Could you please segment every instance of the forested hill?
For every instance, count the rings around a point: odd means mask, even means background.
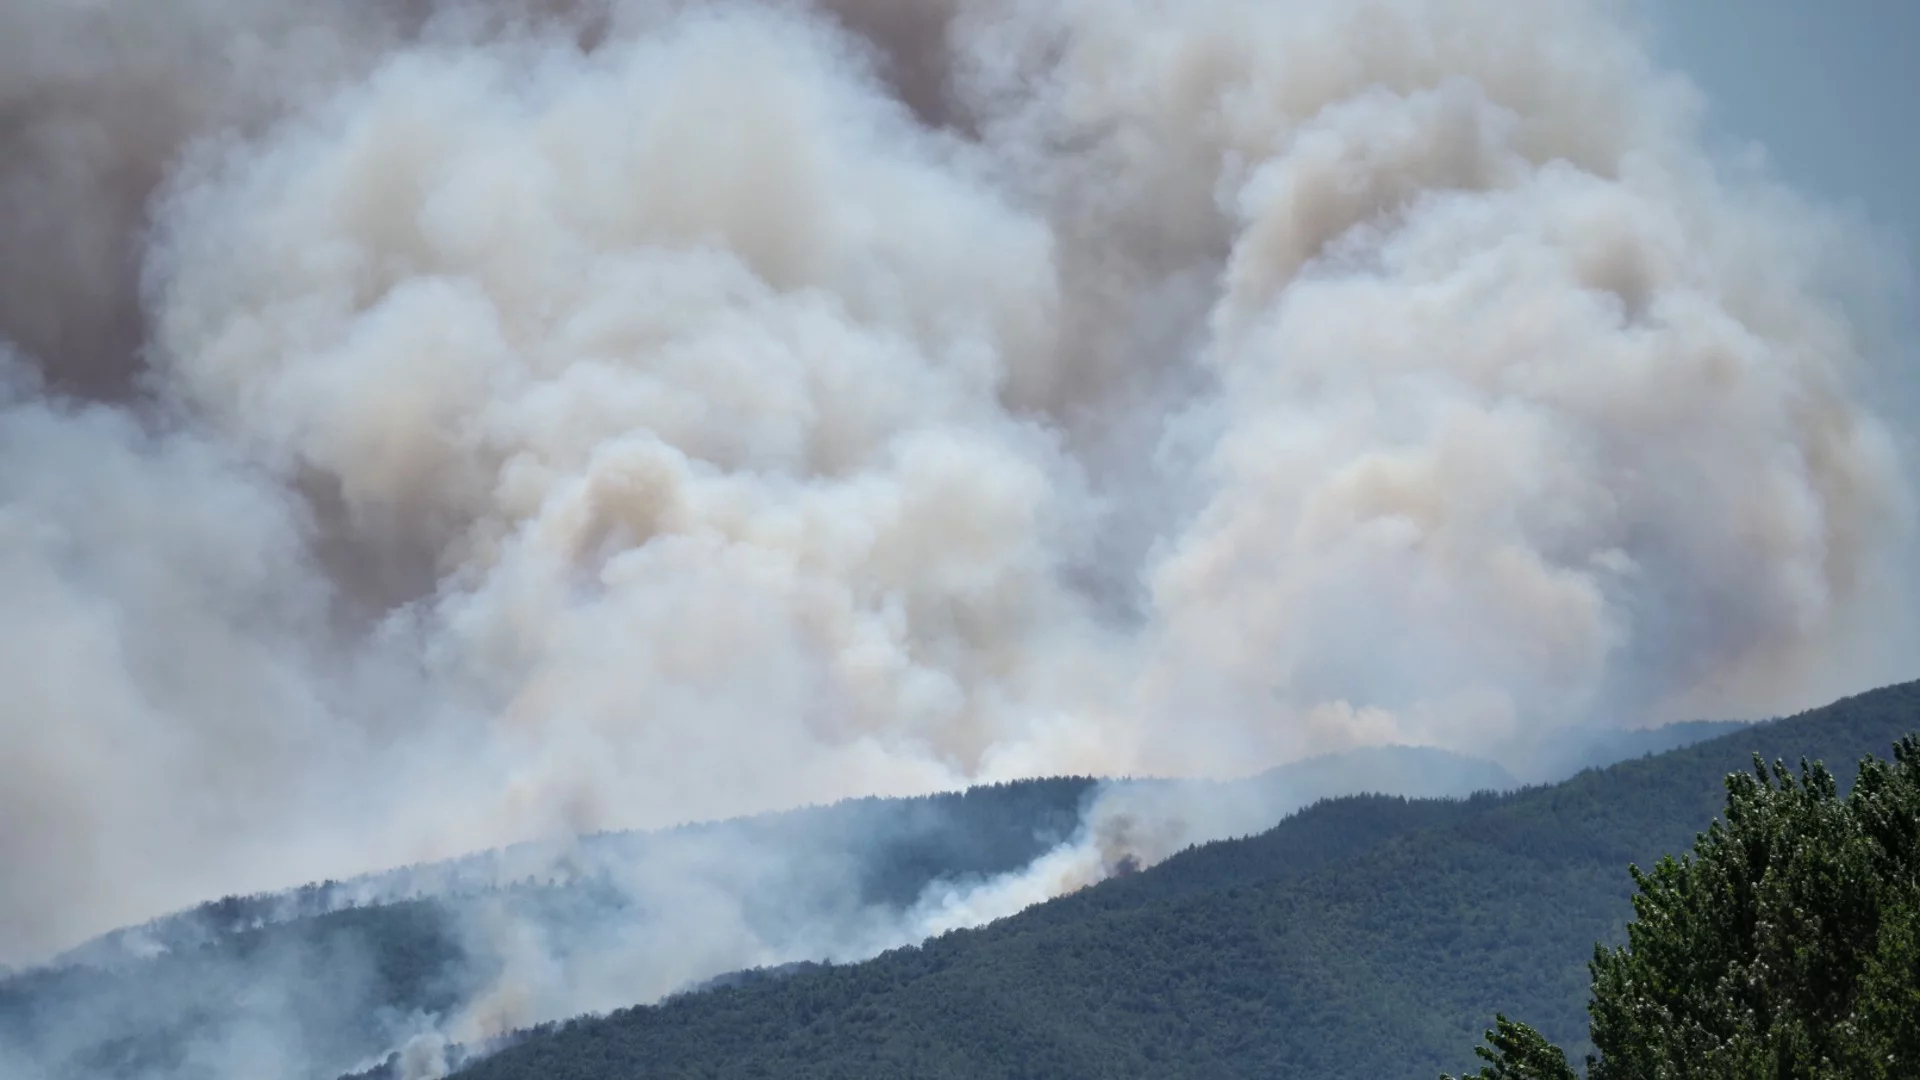
[[[1628,866],[1684,850],[1722,804],[1724,776],[1762,757],[1825,760],[1846,780],[1860,756],[1885,754],[1896,737],[1920,727],[1920,682],[1885,689],[1669,753],[1583,773],[1558,785],[1449,803],[1360,796],[1320,804],[1253,839],[1213,844],[977,930],[958,932],[857,965],[817,968],[546,1028],[459,1074],[469,1080],[600,1080],[604,1078],[945,1078],[1290,1077],[1423,1080],[1470,1066],[1470,1048],[1495,1012],[1525,1015],[1577,1054],[1585,1047],[1586,965],[1596,940],[1616,939],[1630,914]]]
[[[601,834],[553,849],[509,849],[348,881],[253,897],[232,897],[99,939],[51,967],[0,978],[0,1076],[160,1080],[232,1074],[235,1056],[272,1051],[272,1075],[325,1080],[382,1056],[428,1027],[458,1018],[488,991],[503,967],[501,919],[542,940],[560,986],[598,986],[578,1004],[562,994],[530,1020],[638,1001],[757,960],[755,951],[797,958],[821,955],[819,941],[896,919],[926,892],[1020,868],[1075,831],[1094,780],[1064,778],[1017,782],[913,799],[869,798],[746,819],[646,833]],[[1397,747],[1358,751],[1289,765],[1243,782],[1196,785],[1221,792],[1255,831],[1319,797],[1364,790],[1440,796],[1516,784],[1497,764],[1434,750]],[[741,956],[675,975],[661,963],[631,964],[626,955],[671,950],[676,904],[696,869],[703,888],[742,920]],[[1694,736],[1701,725],[1633,733],[1593,752],[1618,754]],[[1299,839],[1337,853],[1353,839],[1343,827]],[[1353,827],[1402,828],[1391,813]],[[1412,803],[1411,820],[1423,820],[1434,808]]]

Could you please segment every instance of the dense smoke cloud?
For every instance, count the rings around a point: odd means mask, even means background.
[[[1862,392],[1877,360],[1859,282],[1872,245],[1841,220],[1705,155],[1692,91],[1654,68],[1613,4],[1479,0],[841,3],[255,4],[23,3],[0,15],[0,335],[13,342],[0,427],[0,634],[10,698],[0,713],[0,958],[22,959],[191,901],[569,831],[657,824],[1050,771],[1237,774],[1314,752],[1393,741],[1480,750],[1557,725],[1776,712],[1907,671],[1911,487],[1891,428]]]

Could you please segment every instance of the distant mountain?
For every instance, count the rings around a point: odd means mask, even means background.
[[[1254,780],[1289,792],[1300,808],[1328,798],[1357,794],[1390,794],[1413,798],[1457,798],[1480,792],[1512,790],[1522,785],[1505,767],[1486,759],[1425,747],[1388,746],[1365,748],[1303,760],[1265,772]]]
[[[0,979],[0,1077],[13,1053],[58,1076],[154,1080],[258,1074],[333,1077],[429,1033],[464,1030],[457,1021],[483,1004],[532,940],[547,984],[497,1020],[522,1024],[650,999],[681,988],[759,981],[736,969],[760,963],[792,975],[812,960],[860,958],[923,935],[916,912],[926,901],[1019,870],[1075,834],[1098,782],[1070,778],[997,785],[917,799],[857,799],[822,807],[648,833],[606,833],[553,845],[526,845],[274,894],[227,898],[97,939],[48,968]],[[1108,783],[1213,811],[1215,818],[1193,823],[1199,838],[1255,834],[1322,798],[1367,792],[1450,799],[1519,786],[1513,775],[1490,761],[1429,748],[1380,746],[1310,759],[1233,782],[1124,781]],[[690,953],[675,929],[687,910],[726,910],[728,936]]]
[[[1587,768],[1601,768],[1622,761],[1677,749],[1744,729],[1751,724],[1743,721],[1691,721],[1644,729],[1577,728],[1506,749],[1502,759],[1519,779],[1528,783],[1552,783],[1565,779]]]
[[[1920,682],[1867,693],[1793,718],[1753,726],[1683,749],[1586,772],[1557,785],[1453,802],[1358,796],[1321,803],[1251,840],[1213,843],[973,931],[959,931],[855,965],[817,967],[543,1028],[459,1073],[468,1080],[642,1080],[655,1077],[938,1078],[1306,1077],[1428,1080],[1442,1070],[1468,1068],[1467,1051],[1495,1011],[1524,1015],[1576,1054],[1584,1044],[1585,964],[1596,940],[1617,940],[1630,913],[1628,866],[1684,849],[1721,806],[1724,775],[1748,766],[1751,757],[1824,760],[1849,780],[1852,763],[1920,727]]]

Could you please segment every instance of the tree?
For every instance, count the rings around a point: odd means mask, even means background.
[[[1747,1080],[1753,1078],[1863,1079],[1920,1076],[1920,737],[1909,736],[1895,745],[1893,763],[1865,758],[1855,785],[1844,798],[1824,765],[1802,763],[1798,780],[1782,762],[1768,769],[1756,754],[1753,773],[1728,776],[1725,821],[1715,821],[1684,859],[1665,858],[1649,873],[1629,867],[1638,888],[1626,946],[1595,949],[1589,1010],[1596,1055],[1587,1059],[1590,1080]],[[1502,1018],[1479,1055],[1493,1064],[1479,1075],[1489,1079],[1573,1076],[1559,1050],[1530,1029]]]
[[[1466,1080],[1577,1080],[1576,1074],[1567,1062],[1564,1052],[1529,1027],[1497,1014],[1497,1028],[1486,1032],[1487,1047],[1476,1047],[1476,1055],[1491,1063]],[[1442,1080],[1456,1080],[1444,1076]]]

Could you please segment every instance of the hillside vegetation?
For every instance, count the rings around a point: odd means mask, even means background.
[[[1920,727],[1920,685],[1906,683],[1676,751],[1584,773],[1558,785],[1449,803],[1362,796],[1323,803],[1250,840],[1211,844],[977,930],[957,932],[856,965],[817,968],[543,1028],[459,1074],[469,1080],[601,1080],[641,1078],[940,1078],[1291,1077],[1422,1080],[1472,1064],[1469,1048],[1495,1013],[1521,1015],[1576,1055],[1586,1051],[1588,964],[1596,942],[1622,941],[1634,885],[1624,869],[1686,848],[1720,809],[1726,775],[1748,768],[1752,757],[1825,760],[1847,781],[1854,763]]]

